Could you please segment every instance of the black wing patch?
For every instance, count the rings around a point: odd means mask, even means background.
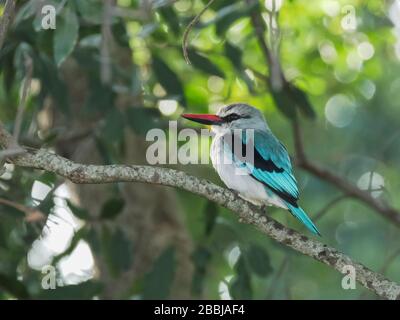
[[[261,170],[269,172],[279,173],[283,173],[284,169],[277,166],[271,159],[265,160],[261,155],[256,148],[252,148],[254,149],[254,167]],[[288,193],[278,190],[274,188],[269,185],[264,181],[259,179],[252,174],[250,174],[252,177],[263,184],[282,199],[286,201],[293,206],[297,208],[298,207],[297,202],[298,198],[293,196]],[[237,158],[246,158],[246,145],[243,141],[241,147],[241,154],[238,156],[234,147],[235,143],[232,143],[231,146],[233,153]],[[234,137],[232,133],[232,137],[231,141],[233,141]]]

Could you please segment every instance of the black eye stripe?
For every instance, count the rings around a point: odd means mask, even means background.
[[[225,122],[229,122],[240,119],[247,119],[251,117],[249,116],[242,116],[238,114],[234,113],[233,113],[231,114],[230,114],[224,117],[223,118]]]
[[[241,118],[241,116],[235,113],[231,113],[233,114],[230,114],[224,117],[223,119],[228,122],[230,122]]]

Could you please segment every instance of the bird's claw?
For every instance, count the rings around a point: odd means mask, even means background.
[[[233,189],[229,189],[235,196],[236,198],[240,197],[239,194],[239,192]]]
[[[265,204],[264,204],[260,206],[260,211],[264,214],[268,213],[267,212],[267,207],[269,207]]]

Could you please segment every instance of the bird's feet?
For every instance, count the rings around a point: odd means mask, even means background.
[[[265,215],[267,215],[268,209],[269,206],[265,204],[262,204],[260,207],[260,211]]]
[[[234,194],[236,198],[240,198],[239,192],[233,189],[229,189],[231,188],[228,189]]]

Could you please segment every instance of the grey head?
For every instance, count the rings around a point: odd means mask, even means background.
[[[237,129],[246,129],[265,130],[269,130],[268,126],[263,115],[259,110],[253,107],[246,104],[239,103],[228,105],[223,107],[218,110],[217,115],[224,120],[221,124],[212,127],[213,131],[217,132],[222,130]]]

